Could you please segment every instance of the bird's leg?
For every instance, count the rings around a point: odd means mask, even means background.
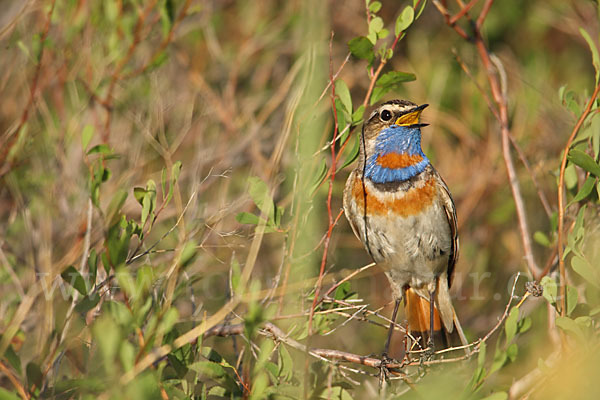
[[[401,299],[397,299],[396,301],[395,299],[395,304],[393,312],[386,342],[384,349],[383,355],[383,359],[388,357],[389,348],[391,341],[392,335],[394,330],[396,318],[398,310],[400,303]]]
[[[429,300],[430,304],[430,321],[429,338],[427,343],[428,351],[432,355],[434,351],[434,312],[435,302],[434,304],[436,289],[433,289],[435,290],[429,292],[430,298]]]
[[[381,390],[383,384],[384,378],[387,380],[388,373],[386,365],[392,360],[388,357],[392,334],[394,330],[396,318],[401,299],[396,299],[394,308],[388,333],[387,338],[381,360],[380,369],[379,382],[379,386]]]

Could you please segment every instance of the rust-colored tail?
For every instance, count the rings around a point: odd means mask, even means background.
[[[433,335],[434,349],[439,350],[447,348],[451,346],[460,345],[462,341],[460,336],[459,329],[453,329],[454,325],[452,321],[450,326],[445,326],[442,320],[438,307],[437,300],[434,304],[433,313],[433,318],[431,318],[430,302],[412,289],[410,288],[405,291],[405,307],[406,317],[408,321],[408,329],[411,336],[417,341],[418,345],[411,350],[417,350],[427,348],[430,337],[430,331],[431,319],[433,320]]]

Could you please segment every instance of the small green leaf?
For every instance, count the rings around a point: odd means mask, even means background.
[[[480,350],[478,356],[478,367],[481,368],[485,365],[486,353],[487,346],[485,342],[482,342],[480,346]]]
[[[579,28],[580,33],[586,41],[589,47],[592,54],[592,60],[595,71],[595,80],[597,86],[600,76],[600,58],[599,53],[594,41],[587,32],[587,31],[582,28]]]
[[[423,0],[425,1],[422,1],[418,11],[417,12],[414,18],[414,20],[418,19],[421,15],[427,3],[427,0]],[[413,2],[413,7],[416,7],[418,2],[416,0],[414,1]]]
[[[32,387],[34,384],[38,390],[42,388],[44,376],[40,368],[37,364],[33,362],[29,362],[26,367],[26,374],[28,382],[28,387]]]
[[[416,74],[397,71],[391,71],[381,76],[377,81],[376,85],[382,87],[387,87],[397,85],[397,84],[416,80]]]
[[[410,6],[406,6],[402,12],[398,17],[396,21],[395,28],[395,35],[397,36],[404,31],[413,23],[414,19],[414,8]]]
[[[598,177],[600,174],[600,165],[593,160],[588,154],[583,151],[576,149],[571,149],[568,154],[568,159],[575,164]]]
[[[251,213],[246,212],[242,212],[237,214],[235,218],[239,223],[243,224],[247,224],[258,225],[258,224],[260,220],[259,216],[256,215]]]
[[[395,71],[391,71],[381,76],[377,81],[376,85],[371,96],[370,103],[371,105],[376,103],[378,101],[388,92],[393,89],[397,89],[401,83],[406,82],[413,81],[417,78],[414,74],[410,73]]]
[[[352,125],[354,126],[359,124],[362,123],[365,109],[365,105],[361,105],[356,109],[352,115]]]
[[[370,62],[374,59],[373,48],[373,43],[363,36],[352,39],[348,43],[349,50],[354,57],[367,60]]]
[[[351,115],[353,108],[351,95],[348,87],[344,81],[339,78],[335,83],[336,94],[339,98],[344,109]]]
[[[514,362],[515,361],[518,354],[518,347],[516,343],[513,343],[507,348],[506,353],[507,355],[509,360],[512,362]]]
[[[569,317],[558,316],[556,319],[556,325],[565,332],[571,334],[582,343],[585,342],[585,335],[582,327]]]
[[[321,164],[320,162],[316,175],[315,173],[315,177],[312,182],[309,190],[312,195],[319,187],[327,175],[327,165],[324,159],[322,159]]]
[[[116,222],[116,218],[118,218],[118,214],[126,200],[127,196],[127,192],[123,189],[118,189],[117,191],[111,200],[107,208],[105,213],[106,219],[110,225]]]
[[[115,322],[107,313],[95,321],[92,327],[93,335],[97,343],[104,362],[104,367],[108,373],[114,370],[113,362],[116,352],[119,348],[119,344],[121,335],[120,327]]]
[[[100,144],[95,146],[94,146],[89,150],[88,150],[86,154],[88,155],[93,154],[111,154],[112,152],[108,145],[104,144]]]
[[[590,264],[587,260],[583,258],[578,256],[574,256],[571,260],[571,265],[574,271],[578,273],[581,276],[587,281],[598,288],[600,288],[600,276],[599,271]]]
[[[284,381],[289,381],[293,376],[293,368],[294,364],[292,359],[285,345],[279,345],[278,360],[278,371],[277,375]]]
[[[78,302],[75,308],[75,311],[79,314],[84,314],[86,313],[95,307],[96,307],[100,300],[101,296],[92,294],[88,296],[86,296]]]
[[[75,267],[71,265],[64,270],[61,274],[61,276],[65,282],[66,282],[74,288],[81,294],[85,296],[87,293],[87,286],[85,281],[79,272],[75,268]]]
[[[369,11],[372,13],[376,13],[381,9],[382,5],[382,3],[378,1],[375,1],[370,4],[369,5]]]
[[[546,247],[549,247],[551,243],[547,235],[544,233],[540,231],[536,231],[533,236],[534,240],[539,244]]]
[[[513,307],[510,312],[505,322],[505,326],[506,342],[508,345],[512,341],[514,337],[517,332],[517,324],[519,316],[519,311],[517,307]]]
[[[349,153],[341,167],[338,168],[338,170],[342,170],[343,169],[352,163],[356,160],[359,154],[360,142],[360,136],[358,135],[357,134],[353,145]]]
[[[583,185],[579,191],[573,199],[568,203],[567,207],[568,207],[573,204],[585,199],[586,198],[590,195],[595,186],[596,181],[596,177],[594,177],[590,175],[588,177]]]
[[[376,18],[372,18],[369,24],[369,32],[373,32],[378,33],[383,29],[384,25],[383,19],[379,17],[374,17]]]
[[[150,220],[154,219],[153,218],[156,205],[156,186],[155,182],[151,179],[149,179],[146,184],[145,193],[142,199],[141,225],[143,228],[146,224],[146,222],[150,216]]]
[[[274,220],[274,204],[272,199],[269,193],[269,189],[266,183],[257,177],[251,177],[248,179],[249,185],[249,193],[253,201],[260,210],[266,215],[268,220]]]
[[[190,240],[185,244],[180,257],[179,262],[182,268],[184,268],[192,263],[195,259],[198,253],[198,245],[196,241]]]
[[[146,189],[141,187],[134,187],[133,192],[134,190],[134,196],[140,205],[143,205],[143,200],[146,193]]]
[[[566,288],[567,306],[567,315],[570,315],[577,305],[578,301],[578,294],[577,289],[571,286],[567,286]]]
[[[94,132],[94,126],[89,124],[86,124],[84,128],[81,135],[82,147],[83,151],[87,151],[86,150],[93,136]]]
[[[377,37],[380,39],[383,39],[389,35],[389,30],[384,28],[377,33]]]
[[[558,290],[557,289],[557,284],[555,280],[545,275],[540,282],[543,288],[543,292],[542,294],[545,299],[551,304],[556,304]]]
[[[497,371],[503,367],[505,365],[508,358],[507,353],[506,351],[498,349],[497,348],[494,357],[494,359],[490,368],[489,374],[491,374]]]

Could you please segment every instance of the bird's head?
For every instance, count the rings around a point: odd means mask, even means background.
[[[366,175],[374,181],[382,183],[408,179],[424,170],[430,162],[421,149],[421,127],[428,125],[420,123],[421,112],[428,106],[427,104],[419,105],[406,100],[393,100],[382,104],[371,113],[363,128],[364,143],[361,147],[361,161],[366,160]]]

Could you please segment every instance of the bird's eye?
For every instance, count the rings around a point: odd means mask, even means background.
[[[388,110],[383,110],[380,114],[380,119],[385,122],[387,122],[391,120],[392,118],[392,113]]]

